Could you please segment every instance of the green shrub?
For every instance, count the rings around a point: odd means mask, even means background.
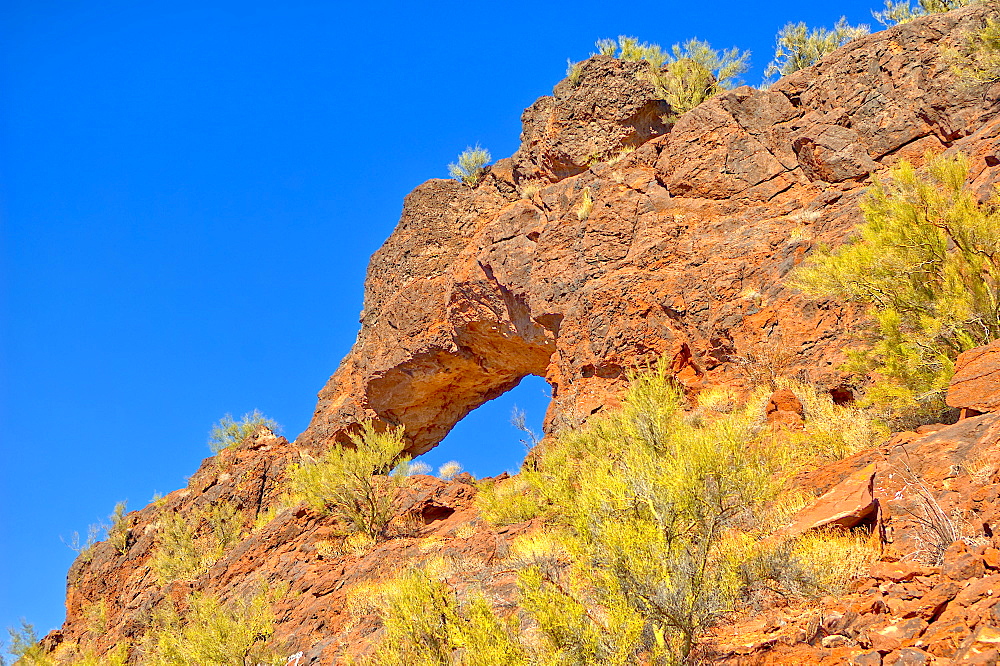
[[[386,632],[381,648],[396,659],[377,663],[449,664],[463,655],[463,631],[491,637],[507,651],[507,660],[493,663],[609,665],[683,663],[700,633],[730,613],[777,589],[789,596],[812,597],[837,591],[869,562],[874,553],[865,540],[848,534],[826,534],[785,541],[770,535],[804,504],[788,492],[788,480],[804,467],[873,444],[885,431],[870,410],[838,406],[816,389],[780,378],[777,385],[797,392],[808,415],[802,432],[771,429],[763,418],[769,388],[758,389],[742,406],[726,391],[705,392],[694,411],[684,411],[682,394],[663,365],[632,377],[620,409],[538,444],[535,457],[516,478],[481,484],[476,506],[494,524],[537,517],[544,527],[514,541],[504,565],[518,571],[519,604],[527,619],[519,633],[497,617],[472,632],[455,593],[433,576],[406,580],[406,603],[365,595],[383,614]],[[416,660],[421,654],[434,656],[427,661]]]
[[[1000,80],[1000,19],[994,16],[986,17],[983,26],[963,36],[954,47],[947,52],[947,58],[951,61],[953,70],[963,81],[971,83],[990,83]]]
[[[108,540],[116,550],[123,555],[127,553],[131,532],[128,523],[125,519],[125,515],[127,506],[127,500],[116,503],[113,512],[109,516],[110,524],[107,529],[107,534]]]
[[[150,565],[161,586],[175,580],[186,580],[195,578],[203,573],[223,555],[228,548],[238,541],[242,532],[242,526],[237,509],[231,503],[223,501],[199,511],[187,517],[176,512],[160,517],[157,543],[150,561]]]
[[[402,426],[379,432],[371,420],[361,424],[361,433],[352,436],[353,448],[338,444],[324,453],[318,460],[309,459],[289,467],[289,490],[291,502],[305,501],[314,510],[331,513],[346,523],[351,531],[361,532],[375,539],[381,538],[392,517],[392,504],[396,491],[405,479],[409,458],[401,453],[405,445]]]
[[[523,475],[519,475],[499,482],[490,479],[481,481],[477,485],[476,506],[482,517],[492,526],[504,526],[523,522],[538,516],[541,511],[538,500]]]
[[[574,87],[579,85],[582,77],[582,70],[583,62],[574,62],[568,59],[567,60],[567,65],[566,76]]]
[[[774,59],[765,70],[765,78],[769,79],[777,75],[785,76],[816,63],[823,57],[840,47],[859,37],[869,34],[870,30],[867,25],[850,26],[842,16],[831,31],[825,28],[816,28],[810,31],[804,22],[786,24],[777,35]]]
[[[146,637],[144,666],[190,666],[194,664],[209,666],[284,665],[286,660],[267,644],[274,632],[274,618],[270,606],[273,596],[263,591],[246,600],[238,600],[227,605],[211,595],[195,592],[188,598],[186,611],[182,616],[169,601],[153,613],[153,626]]]
[[[865,397],[867,403],[887,404],[899,414],[923,414],[936,419],[944,407],[943,399],[958,353],[1000,338],[1000,218],[995,197],[982,205],[965,185],[969,165],[961,154],[951,157],[927,157],[927,167],[921,174],[907,161],[900,162],[887,177],[872,185],[862,205],[865,222],[858,226],[856,239],[833,251],[823,249],[793,275],[791,282],[811,295],[865,304],[874,322],[870,345],[854,353],[846,369],[872,374],[877,380]]]
[[[453,591],[431,572],[415,567],[408,570],[396,579],[365,591],[370,609],[376,610],[382,619],[384,631],[379,647],[367,663],[378,666],[516,666],[527,664],[524,650],[517,640],[514,626],[496,615],[482,596],[473,594],[461,604]]]
[[[490,162],[491,158],[489,151],[483,148],[477,143],[475,147],[468,147],[458,157],[458,162],[449,164],[448,168],[451,176],[460,182],[472,187],[478,184],[485,172],[485,166]]]
[[[681,115],[722,91],[730,89],[737,85],[739,75],[746,71],[750,54],[734,48],[720,52],[712,48],[709,43],[692,38],[683,44],[674,44],[667,64],[656,74],[655,81],[660,96],[671,105],[675,116]]]
[[[648,76],[656,88],[658,97],[668,102],[671,106],[675,117],[683,114],[709,98],[736,85],[738,76],[746,71],[750,53],[734,48],[721,53],[711,48],[710,44],[693,38],[682,44],[675,44],[668,53],[658,45],[639,42],[635,37],[619,36],[618,41],[603,38],[596,43],[598,54],[611,56],[630,61],[646,61],[650,66]]]
[[[255,409],[252,413],[244,414],[240,421],[234,421],[231,415],[227,414],[213,427],[208,441],[208,445],[212,452],[216,454],[227,448],[238,444],[256,432],[259,427],[264,426],[276,433],[280,432],[281,428],[276,422],[266,417],[259,411]]]
[[[885,9],[880,12],[872,11],[873,17],[881,24],[888,27],[909,21],[929,14],[945,12],[974,3],[979,0],[918,0],[917,5],[912,5],[910,0],[885,0]]]
[[[92,650],[81,650],[75,642],[61,642],[52,653],[47,653],[41,645],[32,625],[23,620],[21,629],[7,628],[11,641],[9,653],[15,657],[17,666],[126,666],[129,646],[125,643],[118,644],[101,656]],[[0,666],[6,663],[0,654]]]
[[[566,577],[532,575],[522,579],[522,589],[549,600],[540,606],[564,605],[563,610],[549,613],[553,626],[548,634],[553,646],[570,641],[560,649],[592,651],[581,663],[631,663],[643,652],[650,663],[672,663],[688,654],[697,636],[765,587],[779,585],[781,571],[816,569],[792,544],[784,543],[783,567],[764,567],[762,562],[776,557],[765,538],[777,524],[774,511],[791,475],[814,460],[851,453],[854,446],[874,442],[884,430],[869,416],[866,431],[818,438],[824,429],[862,418],[863,410],[839,406],[803,395],[814,420],[803,433],[774,432],[762,420],[766,390],[740,408],[716,395],[706,399],[698,416],[682,410],[683,398],[662,367],[633,377],[620,410],[563,434],[541,449],[536,469],[523,472],[554,528],[564,530],[564,543],[574,558],[569,586]],[[606,609],[602,623],[591,626],[590,615],[569,611],[576,607]],[[801,593],[816,592],[820,586],[799,585]]]

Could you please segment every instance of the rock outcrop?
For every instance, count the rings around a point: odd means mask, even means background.
[[[345,438],[352,425],[369,417],[406,428],[411,453],[429,450],[469,411],[516,385],[527,374],[545,377],[554,391],[545,430],[573,426],[615,403],[627,370],[667,356],[679,380],[692,387],[769,371],[802,372],[850,397],[837,368],[860,323],[856,312],[805,298],[781,281],[818,243],[837,245],[861,219],[858,205],[870,176],[905,157],[919,162],[926,150],[961,150],[971,155],[975,188],[989,192],[997,178],[996,87],[962,85],[941,50],[982,21],[982,7],[929,17],[854,41],[814,66],[784,78],[765,92],[745,87],[720,94],[665,127],[656,120],[668,110],[638,73],[643,64],[599,57],[585,63],[577,86],[566,80],[525,112],[521,148],[512,159],[498,161],[475,189],[452,181],[430,180],[408,196],[396,231],[371,259],[358,341],[321,393],[314,418],[297,442],[317,449]],[[586,215],[581,207],[585,191],[594,201]]]
[[[1000,340],[987,345],[970,350],[959,355],[956,365],[955,374],[951,381],[946,399],[949,406],[965,410],[972,410],[977,413],[991,412],[1000,410]]]
[[[750,384],[768,376],[802,374],[828,387],[838,403],[851,400],[851,387],[837,368],[864,323],[860,311],[806,298],[782,280],[818,243],[841,244],[861,218],[858,205],[872,176],[904,158],[920,162],[926,150],[962,151],[971,157],[973,188],[989,194],[1000,176],[999,86],[960,84],[943,50],[983,21],[988,8],[976,6],[919,20],[858,40],[764,91],[744,87],[721,94],[675,120],[640,72],[644,65],[597,56],[583,65],[578,83],[564,81],[525,112],[521,147],[514,156],[494,164],[476,188],[445,180],[429,180],[408,195],[395,232],[371,259],[358,341],[325,386],[308,429],[291,443],[264,430],[205,462],[186,487],[126,517],[124,546],[102,543],[69,571],[66,625],[46,638],[46,646],[74,640],[103,651],[120,640],[139,640],[154,606],[199,589],[226,599],[284,580],[290,591],[278,604],[276,636],[307,664],[328,666],[365,653],[379,638],[377,620],[350,611],[358,590],[432,554],[457,562],[456,585],[470,575],[499,603],[516,603],[515,575],[504,562],[511,539],[536,527],[531,521],[495,529],[480,519],[473,502],[477,489],[462,477],[447,481],[416,475],[396,500],[390,540],[354,550],[334,544],[335,522],[300,505],[279,510],[286,467],[302,455],[345,441],[362,420],[404,427],[410,454],[432,449],[468,411],[516,386],[527,375],[542,376],[553,386],[545,432],[576,426],[616,404],[629,370],[666,358],[676,379],[693,390],[713,384]],[[1000,594],[1000,413],[897,435],[882,447],[812,471],[799,480],[803,490],[821,498],[795,529],[872,522],[886,556],[845,598],[825,598],[818,607],[778,606],[717,628],[702,652],[706,659],[733,664],[905,664],[957,658],[993,663],[1000,623],[995,597]],[[234,507],[243,537],[207,570],[189,581],[160,586],[150,565],[159,526],[170,515],[191,516],[222,501]],[[930,502],[973,526],[976,539],[941,544],[941,566],[916,565],[909,554],[929,548],[925,526],[914,516]],[[996,351],[963,361],[952,404],[983,411]],[[772,422],[794,428],[811,417],[794,395],[774,394]],[[93,632],[92,608],[104,603],[105,625]]]

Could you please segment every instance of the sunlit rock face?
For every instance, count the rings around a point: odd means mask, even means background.
[[[684,385],[742,381],[760,371],[807,372],[810,378],[844,394],[838,367],[859,326],[858,313],[831,303],[811,301],[783,283],[783,278],[818,244],[838,245],[861,219],[858,204],[871,177],[904,157],[920,162],[926,150],[961,150],[971,155],[975,188],[987,194],[997,178],[995,87],[960,84],[941,48],[982,23],[983,9],[972,8],[919,20],[854,41],[814,66],[778,81],[767,92],[743,87],[715,97],[668,125],[670,111],[641,73],[646,64],[598,56],[583,64],[578,82],[565,81],[525,111],[521,147],[513,157],[496,163],[477,187],[431,179],[408,195],[398,227],[370,262],[358,341],[320,394],[314,418],[297,443],[317,449],[344,440],[353,424],[368,417],[404,427],[413,454],[432,448],[468,411],[514,386],[526,374],[543,376],[554,390],[545,430],[574,425],[616,403],[628,371],[665,357]]]

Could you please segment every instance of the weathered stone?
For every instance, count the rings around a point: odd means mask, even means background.
[[[933,660],[933,656],[924,651],[917,648],[904,648],[886,655],[882,662],[883,666],[923,666]]]
[[[914,640],[928,627],[928,623],[920,618],[911,618],[893,623],[879,629],[870,630],[867,635],[872,647],[881,652],[896,650]]]
[[[801,428],[804,424],[804,410],[801,402],[790,389],[779,389],[772,394],[765,408],[766,420],[773,425],[782,425],[794,428]]]
[[[966,639],[954,658],[956,663],[997,664],[1000,659],[1000,629],[991,625],[982,625]]]
[[[959,355],[948,391],[946,400],[948,405],[955,408],[970,409],[979,412],[990,412],[1000,410],[1000,339],[989,344],[965,352]]]
[[[843,481],[796,515],[791,523],[779,530],[779,534],[787,536],[798,535],[810,530],[828,527],[851,528],[874,516],[878,506],[873,494],[873,486],[876,470],[873,464],[861,470]]]
[[[966,544],[961,541],[956,541],[945,551],[942,569],[943,574],[955,580],[965,580],[971,578],[978,578],[985,575],[985,564],[982,556],[969,550]]]

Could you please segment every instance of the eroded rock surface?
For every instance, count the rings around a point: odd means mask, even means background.
[[[496,164],[475,189],[448,180],[429,180],[407,196],[398,228],[371,259],[358,341],[321,393],[310,427],[292,444],[265,431],[205,462],[187,487],[125,518],[129,535],[122,552],[105,542],[70,569],[66,624],[46,642],[75,641],[104,651],[120,640],[138,641],[150,623],[150,610],[168,598],[181,602],[194,589],[226,599],[285,582],[290,591],[278,605],[276,637],[312,665],[333,665],[365,653],[380,638],[374,614],[356,611],[365,585],[387,579],[410,564],[441,556],[458,563],[449,584],[462,595],[472,580],[499,604],[516,604],[516,582],[507,558],[510,540],[535,528],[531,521],[502,528],[487,527],[474,508],[475,488],[460,477],[448,482],[417,475],[397,499],[389,540],[355,551],[338,546],[335,522],[300,505],[267,515],[281,503],[286,465],[346,437],[364,419],[405,427],[410,453],[432,448],[473,408],[513,387],[526,375],[543,376],[554,389],[545,431],[574,426],[615,405],[629,370],[666,357],[675,376],[688,387],[748,383],[771,374],[807,373],[843,403],[852,396],[837,368],[862,323],[858,312],[829,302],[810,301],[782,280],[818,243],[841,244],[860,219],[859,201],[870,178],[905,156],[919,162],[925,150],[962,150],[971,157],[973,186],[986,195],[998,180],[1000,121],[996,113],[997,86],[961,86],[942,54],[945,47],[982,22],[985,8],[973,7],[916,21],[855,41],[813,67],[781,80],[766,92],[742,87],[714,98],[668,125],[667,108],[638,74],[640,65],[598,57],[584,65],[579,85],[564,82],[525,112],[521,150]],[[798,484],[815,497],[840,498],[801,525],[874,520],[886,557],[843,598],[826,598],[815,608],[780,604],[720,626],[702,647],[706,660],[734,664],[908,664],[960,659],[992,664],[1000,623],[1000,478],[1000,413],[897,435],[884,446],[810,472]],[[171,514],[191,515],[224,501],[235,507],[243,537],[208,570],[187,581],[160,587],[149,564],[163,520]],[[972,536],[948,547],[940,566],[915,562],[910,554],[929,548],[914,513],[929,496],[948,515],[961,515]],[[774,421],[795,427],[809,417],[794,394],[773,400]],[[103,599],[107,621],[98,633],[89,617]]]
[[[970,350],[959,355],[947,395],[947,402],[949,406],[966,410],[973,410],[980,413],[1000,410],[1000,340],[987,345]]]
[[[871,175],[906,157],[919,162],[926,150],[962,150],[972,156],[974,185],[986,194],[997,179],[996,97],[1000,87],[962,85],[942,55],[942,47],[982,22],[982,7],[928,17],[853,42],[816,65],[781,80],[766,92],[745,87],[716,96],[667,127],[656,120],[666,110],[640,74],[644,64],[597,57],[584,65],[578,86],[565,81],[525,112],[521,149],[512,159],[499,161],[476,189],[445,180],[430,180],[407,197],[397,230],[371,259],[358,341],[320,395],[314,419],[297,443],[319,448],[345,438],[346,430],[367,417],[406,427],[411,453],[431,449],[465,413],[514,386],[528,373],[544,377],[554,390],[545,430],[575,425],[615,403],[627,370],[667,356],[680,380],[691,387],[719,381],[736,382],[776,364],[782,372],[807,371],[812,379],[849,394],[837,369],[860,324],[856,311],[807,299],[781,281],[819,243],[840,244],[861,219],[858,204]],[[585,191],[594,199],[588,216],[581,213]]]

